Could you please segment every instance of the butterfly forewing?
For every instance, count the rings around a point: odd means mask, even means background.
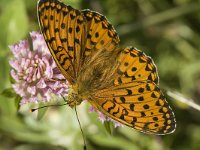
[[[106,17],[96,12],[89,10],[83,10],[82,12],[86,19],[87,23],[87,38],[85,48],[85,57],[86,57],[96,52],[96,50],[100,50],[105,49],[103,50],[111,51],[115,49],[119,42],[119,38],[115,30],[111,24],[107,21]]]
[[[118,44],[119,40],[118,36],[113,27],[107,20],[104,16],[98,13],[89,10],[85,10],[81,11],[75,9],[70,6],[56,0],[40,0],[38,3],[38,16],[41,29],[47,44],[51,52],[53,57],[56,62],[62,73],[71,84],[75,82],[78,76],[80,68],[87,61],[94,55],[98,52],[104,50],[111,51],[115,49]]]
[[[56,0],[46,1],[43,0],[38,2],[38,16],[40,24],[41,29],[49,49],[50,49],[52,55],[62,73],[71,84],[74,82],[77,77],[78,72],[80,67],[80,63],[82,58],[83,49],[85,41],[85,23],[84,18],[81,13],[77,10]]]

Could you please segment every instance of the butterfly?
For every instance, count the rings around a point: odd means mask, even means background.
[[[159,80],[156,67],[152,59],[141,51],[133,47],[119,48],[119,38],[113,26],[108,21],[106,17],[94,11],[88,9],[84,10],[78,10],[57,0],[39,0],[37,9],[40,28],[50,52],[61,72],[68,82],[70,86],[70,89],[68,97],[69,105],[72,108],[80,104],[83,100],[87,100],[90,104],[105,115],[123,124],[142,132],[150,134],[167,134],[171,133],[175,130],[176,124],[174,113],[168,104],[165,97],[159,88],[158,85]]]

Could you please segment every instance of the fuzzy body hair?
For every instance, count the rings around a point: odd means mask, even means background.
[[[116,79],[117,74],[116,71],[119,65],[119,63],[117,60],[118,57],[121,51],[121,49],[116,49],[113,51],[102,50],[98,52],[97,52],[87,61],[84,64],[80,71],[79,75],[77,79],[76,86],[75,85],[77,91],[76,91],[78,95],[83,96],[89,96],[99,90],[108,88],[109,87],[113,85],[114,79]]]

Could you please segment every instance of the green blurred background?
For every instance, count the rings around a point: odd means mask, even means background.
[[[127,127],[114,129],[112,135],[108,134],[104,126],[98,120],[96,114],[88,112],[88,103],[82,103],[78,108],[79,117],[86,137],[88,150],[168,150],[172,149],[179,150],[196,150],[200,149],[200,111],[178,101],[179,100],[185,98],[189,104],[192,99],[195,103],[200,104],[200,0],[102,0],[62,0],[75,7],[80,9],[89,8],[105,15],[114,26],[120,37],[122,46],[126,46],[131,45],[140,49],[153,58],[158,68],[160,79],[160,85],[176,115],[177,123],[177,129],[172,135],[161,136],[147,135],[136,131]],[[0,96],[0,150],[36,150],[40,149],[59,150],[66,150],[64,149],[76,150],[83,149],[83,143],[80,129],[74,111],[68,107],[54,108],[49,108],[43,117],[38,119],[37,113],[30,113],[28,109],[34,106],[27,105],[20,108],[17,112],[16,101],[11,94],[6,96]],[[10,67],[8,61],[12,56],[7,46],[18,42],[22,39],[29,39],[29,31],[39,30],[36,12],[36,0],[0,0],[0,7],[0,92],[7,88],[11,87],[9,76]],[[176,94],[175,92],[180,92],[182,96]],[[169,91],[174,94],[169,95]]]

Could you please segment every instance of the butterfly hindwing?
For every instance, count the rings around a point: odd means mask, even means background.
[[[148,133],[160,134],[164,134],[172,132],[175,128],[175,124],[174,115],[171,109],[167,103],[164,96],[158,87],[153,82],[149,81],[144,81],[140,82],[135,82],[127,83],[99,92],[95,95],[94,100],[90,103],[96,106],[102,112],[107,116],[126,125],[134,128],[140,131]]]

